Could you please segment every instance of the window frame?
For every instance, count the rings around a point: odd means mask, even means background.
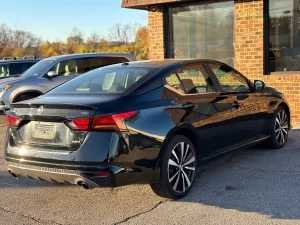
[[[211,76],[215,78],[216,79],[214,79],[217,84],[218,88],[219,89],[221,93],[250,93],[254,91],[255,90],[254,87],[253,83],[246,77],[238,71],[230,66],[224,63],[215,61],[210,61],[212,62],[207,62],[203,63],[206,68],[206,69]],[[208,64],[212,64],[213,63],[218,64],[226,68],[231,70],[244,79],[245,79],[246,83],[248,84],[249,90],[241,91],[227,91],[223,90],[222,86],[217,77]]]
[[[270,38],[269,34],[270,22],[269,18],[270,0],[264,0],[263,3],[263,28],[264,35],[263,36],[263,48],[264,52],[263,57],[263,74],[266,75],[286,75],[297,74],[297,76],[300,72],[300,70],[298,71],[270,71],[269,55],[270,57],[269,50]]]
[[[163,85],[168,85],[167,80],[166,82],[166,77],[171,76],[169,75],[175,74],[177,78],[182,86],[184,91],[184,93],[180,93],[178,90],[178,94],[186,96],[191,95],[199,95],[208,94],[217,93],[221,92],[219,83],[218,82],[218,81],[213,74],[213,77],[212,74],[208,71],[206,66],[204,62],[195,62],[191,63],[188,63],[184,64],[169,72],[165,75],[162,78]],[[201,64],[206,72],[209,78],[211,79],[214,86],[216,90],[211,92],[192,93],[187,93],[186,89],[179,76],[177,72],[179,70],[184,68],[184,67],[196,65],[197,64]]]

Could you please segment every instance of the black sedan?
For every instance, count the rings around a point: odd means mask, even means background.
[[[116,186],[138,183],[149,183],[155,193],[163,197],[175,199],[185,196],[190,190],[195,181],[198,166],[201,161],[229,151],[261,142],[265,142],[271,148],[278,149],[285,145],[291,125],[289,107],[282,94],[272,88],[265,87],[262,81],[257,80],[253,83],[234,69],[223,63],[211,60],[165,60],[161,61],[145,61],[119,64],[92,71],[70,81],[35,99],[13,104],[7,114],[8,130],[5,149],[8,170],[14,177],[24,177],[76,184],[88,189],[97,187]]]

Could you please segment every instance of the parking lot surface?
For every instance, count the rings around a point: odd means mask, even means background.
[[[0,164],[0,224],[146,224],[227,224],[231,225],[240,224],[300,224],[300,131],[292,130],[287,144],[282,150],[270,150],[258,147],[236,151],[210,161],[201,166],[201,171],[195,184],[189,195],[181,200],[173,201],[160,198],[153,193],[148,185],[134,185],[112,189],[108,188],[102,189],[85,190],[81,187],[56,184],[26,179],[16,179],[7,173],[3,153],[3,145],[5,137],[6,125],[0,117],[0,141],[1,145]]]

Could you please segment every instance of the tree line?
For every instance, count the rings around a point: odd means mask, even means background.
[[[73,28],[69,35],[65,41],[46,41],[31,32],[16,28],[16,29],[9,27],[4,24],[0,25],[0,58],[7,57],[14,57],[19,58],[35,56],[35,57],[42,58],[65,54],[82,53],[105,52],[123,52],[135,54],[138,60],[148,59],[148,28],[137,23],[135,24],[116,24],[109,29],[106,37],[99,35],[96,31],[85,38],[84,33],[77,28]]]

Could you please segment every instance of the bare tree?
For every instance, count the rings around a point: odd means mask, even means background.
[[[92,50],[92,51],[96,51],[97,47],[98,49],[99,44],[101,41],[101,39],[100,35],[95,32],[94,32],[87,38],[87,42],[86,43],[88,48]]]
[[[82,44],[84,43],[83,32],[78,29],[79,28],[74,27],[71,32],[68,38],[67,39],[67,43],[70,44]]]

